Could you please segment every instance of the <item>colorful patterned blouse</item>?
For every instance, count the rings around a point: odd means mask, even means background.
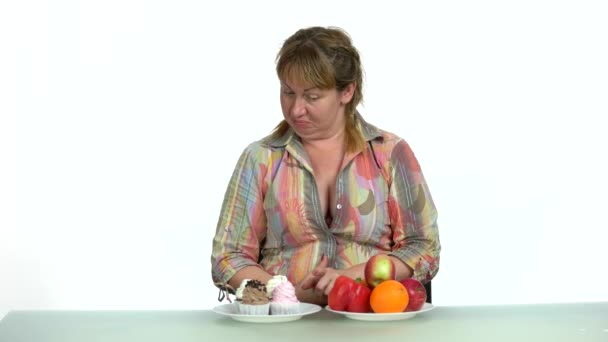
[[[248,146],[239,159],[226,192],[213,244],[212,257],[212,276],[215,283],[227,283],[238,270],[251,265],[259,265],[272,275],[286,275],[294,285],[302,280],[319,262],[323,254],[327,255],[330,267],[341,270],[366,261],[373,255],[383,253],[398,257],[414,270],[413,277],[424,282],[430,281],[438,271],[440,247],[437,224],[437,212],[417,160],[409,146],[403,139],[368,124],[359,115],[359,126],[367,142],[366,148],[355,155],[340,172],[336,181],[336,198],[335,203],[336,213],[329,226],[320,205],[313,169],[299,138],[290,130],[280,138],[267,137]]]

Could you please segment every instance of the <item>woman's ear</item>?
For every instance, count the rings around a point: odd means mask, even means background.
[[[344,105],[345,105],[351,101],[353,97],[356,86],[356,82],[352,82],[343,89],[340,93],[340,103]]]

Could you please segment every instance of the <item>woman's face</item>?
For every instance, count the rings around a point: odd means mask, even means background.
[[[352,98],[354,89],[354,85],[348,86],[345,90],[341,91],[334,89],[321,89],[311,86],[297,84],[287,81],[281,81],[281,106],[284,117],[287,122],[303,140],[320,140],[332,137],[344,130],[345,124],[345,106]]]

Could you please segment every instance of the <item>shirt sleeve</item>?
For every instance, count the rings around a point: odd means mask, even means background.
[[[263,207],[264,180],[267,168],[265,164],[259,161],[264,153],[264,149],[252,144],[242,153],[235,168],[225,194],[213,242],[211,261],[213,282],[226,284],[236,272],[247,266],[259,266],[258,262],[260,249],[260,243],[266,237],[266,220]]]
[[[431,280],[437,273],[439,266],[440,245],[437,222],[437,211],[418,162],[411,148],[404,140],[400,140],[393,148],[389,160],[389,171],[392,179],[389,192],[389,214],[391,218],[394,245],[391,254],[406,263],[413,271],[413,278],[425,283]]]

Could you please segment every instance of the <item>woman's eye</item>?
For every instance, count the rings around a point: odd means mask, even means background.
[[[313,101],[315,101],[319,99],[320,97],[317,95],[309,95],[307,96],[308,100]]]
[[[288,91],[283,91],[283,94],[289,96],[293,96],[294,94],[294,92]]]

